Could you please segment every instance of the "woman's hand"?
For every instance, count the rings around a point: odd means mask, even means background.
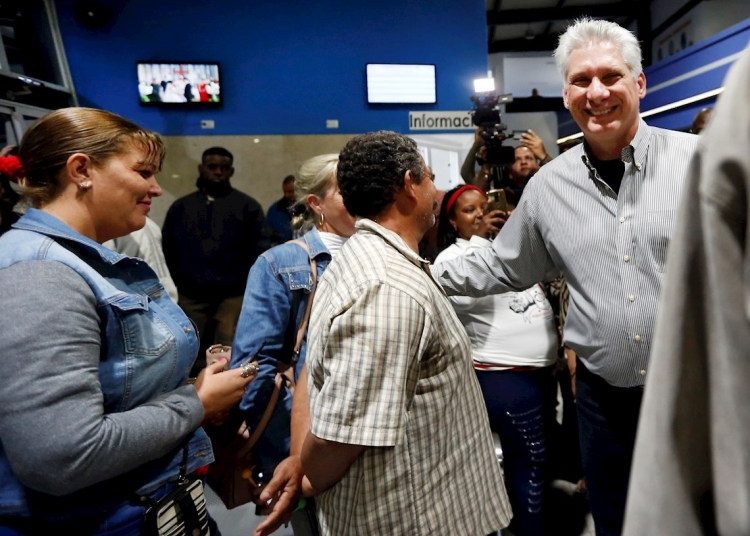
[[[494,237],[500,230],[509,217],[510,212],[507,212],[498,210],[494,210],[484,214],[479,223],[479,230],[477,234],[485,238],[490,239]]]
[[[214,420],[218,419],[239,402],[247,386],[255,376],[243,377],[241,368],[224,371],[228,363],[226,358],[222,357],[202,370],[195,381],[195,388],[203,406],[205,415],[204,420]]]

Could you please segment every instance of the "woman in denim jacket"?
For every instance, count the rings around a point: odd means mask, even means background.
[[[274,377],[279,363],[293,365],[298,381],[295,396],[295,413],[306,415],[307,394],[303,370],[306,347],[303,343],[297,363],[290,363],[296,332],[303,315],[312,283],[310,259],[316,260],[318,278],[322,275],[332,257],[339,251],[346,239],[354,233],[354,219],[345,209],[336,179],[337,154],[326,154],[311,158],[301,166],[295,182],[295,192],[299,206],[305,207],[305,215],[295,219],[293,225],[302,229],[313,227],[301,237],[307,246],[307,251],[294,243],[282,244],[267,251],[259,257],[250,271],[232,350],[232,368],[257,358],[260,366],[257,378],[243,396],[240,405],[250,427],[254,427],[265,409],[274,386]],[[288,457],[290,450],[290,393],[285,392],[286,399],[278,402],[274,415],[254,450],[260,457],[257,477],[266,481],[275,474],[266,491],[269,499],[274,499],[274,511],[258,529],[258,534],[268,534],[278,526],[281,518],[299,490],[301,474],[298,455]],[[298,449],[292,444],[291,453],[297,455]]]
[[[0,395],[0,534],[138,535],[144,532],[145,504],[171,492],[180,473],[192,473],[214,460],[209,442],[200,422],[228,409],[239,400],[249,380],[239,371],[221,372],[223,361],[206,370],[192,386],[186,379],[199,345],[191,322],[171,300],[146,262],[118,254],[100,245],[104,241],[127,234],[143,226],[153,197],[162,194],[155,177],[165,153],[161,138],[112,113],[85,108],[68,108],[49,113],[29,129],[21,143],[19,155],[23,168],[25,193],[35,204],[0,240],[0,286],[3,290],[3,313],[0,317],[0,355],[4,360]]]

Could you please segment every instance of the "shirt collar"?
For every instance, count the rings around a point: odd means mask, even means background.
[[[25,213],[13,226],[14,228],[36,232],[54,238],[58,238],[79,244],[99,255],[104,261],[110,264],[115,264],[120,260],[128,257],[116,252],[77,232],[60,220],[45,211],[33,208],[28,208]]]
[[[631,143],[623,148],[621,152],[621,160],[627,164],[634,164],[638,172],[643,168],[651,136],[651,130],[642,118],[640,119],[637,131]],[[581,159],[589,170],[592,177],[595,176],[595,170],[591,162],[592,158],[588,144],[584,138]]]
[[[374,221],[366,218],[360,218],[356,224],[356,228],[360,231],[369,232],[379,236],[403,255],[411,262],[419,267],[428,271],[429,261],[421,257],[411,249],[401,237],[396,233],[380,225]]]
[[[471,236],[468,240],[457,236],[455,243],[459,248],[463,249],[467,249],[473,246],[484,246],[491,245],[492,241],[477,234]]]
[[[311,230],[306,233],[302,237],[307,244],[309,249],[309,254],[310,258],[316,258],[322,254],[330,255],[321,238],[317,230],[314,226]]]

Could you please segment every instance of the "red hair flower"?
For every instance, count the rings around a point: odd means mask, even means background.
[[[9,177],[15,181],[24,175],[23,166],[18,156],[14,155],[4,156],[0,157],[0,173]]]

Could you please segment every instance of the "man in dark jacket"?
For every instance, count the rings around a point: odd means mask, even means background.
[[[203,152],[197,183],[198,191],[176,200],[169,209],[163,227],[163,248],[167,264],[179,291],[179,304],[195,324],[201,337],[201,349],[194,371],[204,366],[204,349],[214,342],[231,344],[240,310],[247,276],[251,265],[267,245],[264,229],[264,216],[262,208],[256,200],[232,187],[229,181],[234,172],[232,154],[224,148],[212,147]]]
[[[287,175],[282,182],[283,197],[274,203],[268,208],[267,217],[267,221],[271,236],[271,240],[274,245],[283,243],[293,238],[293,233],[291,224],[292,218],[291,210],[295,202],[295,179],[294,175]]]

